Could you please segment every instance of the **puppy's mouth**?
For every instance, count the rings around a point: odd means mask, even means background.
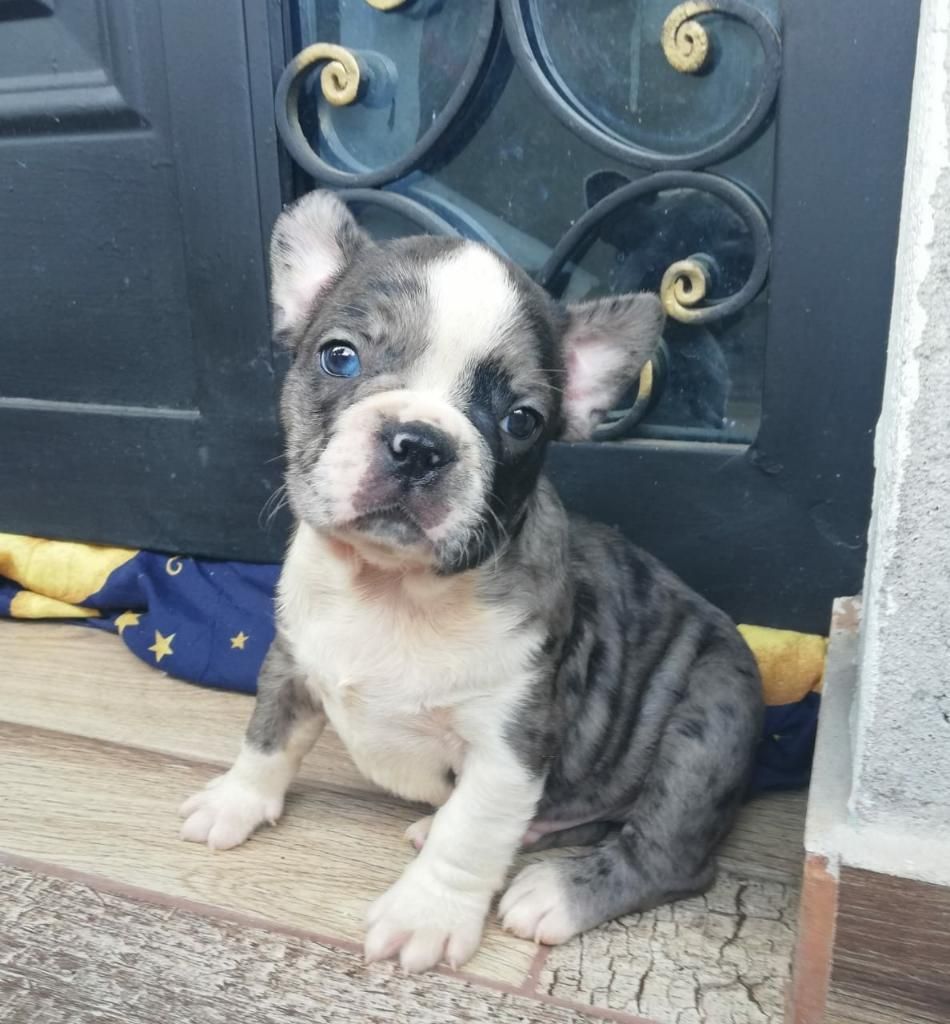
[[[355,532],[375,542],[395,547],[404,547],[417,546],[426,542],[425,532],[408,509],[400,504],[393,504],[361,514],[346,524],[346,530]]]

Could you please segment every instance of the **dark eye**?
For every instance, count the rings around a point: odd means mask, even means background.
[[[337,341],[331,341],[323,346],[320,351],[320,364],[323,371],[331,376],[345,378],[353,378],[359,375],[361,370],[361,363],[357,352],[351,345]]]
[[[525,440],[532,436],[541,424],[541,418],[539,414],[529,407],[518,407],[511,411],[501,422],[501,428],[512,437],[518,440]]]

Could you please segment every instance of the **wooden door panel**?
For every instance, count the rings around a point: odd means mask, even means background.
[[[277,481],[274,371],[269,340],[261,200],[248,57],[249,43],[242,5],[222,0],[193,5],[173,0],[75,0],[71,4],[0,3],[0,217],[5,228],[0,253],[4,298],[0,340],[0,529],[220,554],[272,557],[258,526],[258,513]],[[269,46],[264,23],[254,45]]]

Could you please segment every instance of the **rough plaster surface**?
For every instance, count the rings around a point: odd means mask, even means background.
[[[860,686],[853,717],[855,755],[851,810],[857,822],[934,836],[950,831],[950,31],[950,7],[945,0],[923,0],[912,108],[895,289],[883,407],[876,437],[876,475],[859,664]]]
[[[857,684],[858,629],[861,616],[860,601],[856,598],[843,598],[836,601],[825,672],[821,713],[808,802],[805,842],[807,852],[826,857],[829,872],[837,876],[841,863],[856,868],[950,886],[950,841],[940,835],[942,830],[917,824],[897,829],[868,822],[849,812],[852,754],[848,712],[855,703]]]
[[[552,996],[597,1007],[637,1014],[669,1024],[706,1024],[717,1020],[734,1024],[778,1024],[783,1018],[784,998],[795,934],[799,887],[795,883],[742,877],[723,871],[713,888],[704,895],[617,920],[552,951],[544,965],[540,980],[541,990]]]

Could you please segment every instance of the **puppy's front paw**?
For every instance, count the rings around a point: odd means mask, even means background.
[[[434,820],[434,815],[429,815],[417,821],[408,827],[405,831],[405,837],[418,852],[423,848]]]
[[[426,867],[416,860],[407,870],[399,881],[371,906],[367,916],[368,929],[365,941],[365,956],[369,962],[397,957],[405,972],[418,972],[432,967],[444,960],[455,969],[468,961],[478,948],[491,896],[490,892],[479,894],[454,890],[437,881]]]
[[[499,905],[499,915],[504,929],[520,937],[548,945],[562,944],[582,930],[573,921],[567,897],[567,889],[561,878],[561,869],[557,861],[543,861],[527,866],[517,875],[505,893]]]
[[[185,841],[205,843],[212,849],[221,850],[230,849],[244,842],[258,826],[266,822],[274,825],[283,811],[283,795],[273,796],[256,788],[229,772],[215,779],[204,789],[193,795],[182,804],[178,815],[185,819],[179,835]]]

